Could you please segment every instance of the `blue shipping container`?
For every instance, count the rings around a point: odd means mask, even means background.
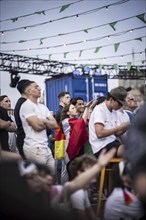
[[[58,108],[59,103],[58,100],[58,94],[63,91],[67,91],[70,93],[71,97],[82,97],[86,103],[87,102],[91,100],[97,98],[100,96],[106,96],[108,91],[107,84],[107,78],[102,76],[93,76],[85,75],[79,76],[67,75],[65,76],[56,77],[49,79],[48,78],[45,82],[46,86],[46,102],[49,109],[55,113]]]

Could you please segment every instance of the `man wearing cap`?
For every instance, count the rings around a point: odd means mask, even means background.
[[[125,99],[127,95],[127,92],[124,87],[119,86],[111,90],[108,94],[107,100],[100,104],[95,107],[91,115],[89,122],[89,141],[91,145],[94,154],[97,158],[99,155],[101,150],[104,148],[108,150],[112,148],[112,147],[116,147],[117,151],[115,156],[123,156],[121,155],[122,153],[123,147],[119,140],[117,140],[117,135],[124,133],[128,126],[128,123],[122,123],[119,125],[117,112],[116,110],[120,109],[125,103]]]
[[[51,114],[47,107],[44,105],[40,103],[38,103],[38,99],[41,95],[41,90],[39,86],[34,82],[31,81],[24,85],[24,93],[26,94],[27,100],[21,105],[20,112],[20,116],[22,123],[23,128],[25,133],[25,137],[23,147],[24,154],[27,160],[45,165],[49,168],[52,173],[53,174],[54,174],[55,168],[55,162],[50,149],[48,146],[48,139],[46,129],[49,128],[55,128],[57,127],[57,123],[55,119]]]

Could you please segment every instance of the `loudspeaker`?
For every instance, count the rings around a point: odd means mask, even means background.
[[[20,79],[20,76],[18,76],[18,71],[14,70],[12,70],[10,71],[11,75],[10,78],[11,82],[10,83],[10,87],[15,88],[17,84]]]

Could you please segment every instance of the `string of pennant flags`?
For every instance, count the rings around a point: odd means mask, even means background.
[[[7,32],[15,31],[23,29],[24,30],[29,29],[27,28],[32,28],[48,24],[49,23],[50,23],[61,20],[68,19],[74,17],[78,17],[83,15],[87,15],[93,13],[94,13],[102,9],[106,8],[106,9],[110,7],[126,3],[127,2],[131,0],[120,0],[120,1],[100,7],[86,11],[80,13],[67,16],[62,17],[55,19],[54,19],[47,21],[31,25],[27,25],[22,27],[14,28],[10,29],[0,30],[0,33],[3,34]],[[61,7],[60,12],[64,11],[64,10],[70,6],[70,4],[66,5],[65,5]],[[14,22],[18,21],[18,17],[16,17],[11,20]],[[46,15],[45,14],[43,9],[42,13],[40,12],[36,14],[42,14]]]
[[[132,16],[127,18],[121,19],[117,21],[112,21],[114,22],[107,23],[92,27],[87,27],[89,28],[73,31],[64,33],[60,33],[55,35],[47,36],[39,38],[34,38],[25,40],[23,39],[16,41],[8,41],[10,42],[5,41],[1,41],[0,44],[6,44],[21,43],[21,44],[24,43],[32,41],[39,41],[39,44],[42,45],[44,41],[45,40],[51,38],[63,36],[73,34],[79,33],[80,32],[89,33],[89,31],[95,29],[109,25],[114,31],[116,31],[116,27],[117,23],[127,20],[134,18],[138,18],[139,19],[146,24],[146,21],[144,17],[146,13],[142,13],[144,14],[139,14],[135,16]],[[137,28],[133,29],[129,30],[131,31],[132,30],[136,30]],[[109,36],[117,36],[113,34],[111,35]],[[4,34],[4,32],[1,33]],[[128,29],[127,32],[129,31]],[[107,37],[106,35],[105,37]]]
[[[114,46],[115,53],[116,52],[117,52],[120,45],[120,44],[128,42],[135,40],[142,41],[143,38],[146,38],[145,34],[144,36],[142,36],[140,37],[127,40],[126,40],[112,44],[103,45],[95,48],[95,47],[83,49],[81,50],[75,50],[64,52],[65,53],[60,52],[49,54],[49,58],[51,58],[52,55],[59,54],[64,54],[64,58],[66,58],[69,53],[78,52],[79,52],[79,57],[81,57],[82,53],[85,51],[94,49],[94,53],[98,53],[101,49],[101,48],[110,46]],[[1,52],[13,52],[33,50],[40,50],[49,49],[49,47],[40,47],[42,48],[38,47],[40,48],[31,48],[25,49],[9,50],[4,50]],[[64,46],[62,45],[57,45],[52,48],[54,48]]]
[[[80,61],[80,62],[83,61],[81,62],[86,61],[86,62],[93,61],[104,60],[108,59],[117,58],[121,58],[121,60],[125,58],[124,57],[130,56],[133,55],[138,55],[143,56],[141,55],[146,53],[145,49],[144,51],[140,51],[132,53],[122,54],[114,56],[102,57],[98,58],[86,59],[78,59],[80,60],[76,59],[72,60],[73,59],[67,59],[64,61],[69,62],[73,62],[77,61],[75,62]],[[146,61],[146,60],[139,60],[135,62],[141,62],[141,64],[144,64]],[[38,56],[36,57],[42,56],[43,54],[41,54]],[[62,63],[64,60],[61,60]],[[46,55],[48,54],[44,54],[45,55]]]
[[[66,61],[70,53],[78,53],[78,60],[84,60],[80,57],[83,57],[85,51],[92,50],[96,54],[100,52],[102,48],[112,46],[115,53],[119,50],[121,44],[133,41],[143,42],[146,36],[141,36],[134,38],[128,40],[118,41],[114,43],[110,43],[105,45],[100,45],[88,48],[83,48],[79,50],[67,50],[67,46],[75,45],[83,43],[97,41],[101,40],[105,38],[109,39],[114,37],[123,35],[137,30],[144,29],[146,25],[126,30],[116,33],[117,26],[120,22],[135,18],[139,19],[141,21],[146,24],[146,19],[145,17],[146,13],[142,13],[137,15],[136,15],[122,19],[91,27],[89,27],[79,30],[72,31],[64,33],[55,34],[55,35],[46,36],[39,38],[23,39],[11,41],[1,41],[0,44],[2,45],[13,44],[17,44],[15,43],[21,44],[26,43],[32,41],[38,41],[39,47],[32,48],[14,49],[6,49],[1,51],[3,52],[10,53],[30,51],[36,51],[47,50],[47,53],[51,49],[55,48],[64,47],[65,52],[59,52],[35,55],[38,58],[43,55],[47,55],[49,60],[51,60],[53,55],[57,55],[61,54]],[[88,39],[84,39],[76,42],[72,42],[64,44],[42,47],[43,43],[45,45],[47,39],[57,37],[84,32],[88,38],[88,34],[91,30],[99,28],[104,26],[110,26],[115,33],[99,37]],[[10,29],[0,30],[1,35],[3,35],[7,32],[16,31],[22,29],[26,31],[28,28],[32,28],[37,27],[57,21],[71,18],[89,14],[97,12],[100,10],[105,9],[131,1],[129,0],[122,0],[106,5],[96,8],[80,13],[49,20],[44,22],[26,26],[15,28]],[[23,15],[16,17],[3,20],[0,21],[1,23],[8,21],[15,23],[20,19],[30,16],[39,15],[46,16],[48,11],[55,10],[59,9],[59,13],[61,13],[67,9],[73,4],[77,4],[85,0],[80,0],[75,2],[64,5],[52,8],[34,12],[29,14]],[[110,58],[121,57],[121,58],[125,56],[132,55],[132,54],[123,54],[118,56],[114,56],[99,58],[94,58],[97,60]],[[146,53],[146,48],[144,51],[136,52],[134,54],[142,54]],[[127,69],[131,68],[132,64],[131,62],[127,62]],[[119,64],[113,64],[113,69],[118,69]],[[146,60],[145,59],[141,60],[141,64],[145,64]],[[99,64],[101,70],[104,66],[104,64]],[[70,61],[72,60],[67,60]]]
[[[0,23],[10,21],[15,22],[22,18],[28,17],[36,15],[46,15],[46,12],[58,9],[60,9],[59,13],[60,11],[60,13],[62,12],[70,6],[78,3],[83,1],[85,0],[81,0],[74,2],[64,5],[51,8],[39,11],[35,11],[35,12],[19,16],[11,18],[0,20]]]

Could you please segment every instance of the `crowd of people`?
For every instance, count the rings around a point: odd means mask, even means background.
[[[11,105],[9,97],[5,95],[0,96],[0,204],[0,215],[1,219],[31,219],[35,217],[37,219],[48,219],[51,215],[52,219],[62,218],[66,219],[93,220],[98,219],[89,199],[89,188],[99,180],[101,169],[108,164],[113,157],[118,157],[123,158],[121,162],[115,165],[113,172],[113,188],[106,200],[103,213],[102,219],[106,220],[110,219],[121,220],[141,220],[145,218],[146,196],[146,173],[145,168],[146,162],[146,137],[145,133],[146,113],[146,108],[145,99],[140,106],[131,91],[127,91],[124,87],[120,86],[114,88],[108,92],[107,96],[100,97],[87,103],[80,97],[71,97],[69,92],[61,91],[58,95],[59,106],[54,116],[46,105],[39,86],[36,82],[28,80],[20,80],[16,86],[21,96],[17,101],[14,110],[14,115],[10,114]],[[55,130],[60,128],[60,133],[64,135],[64,156],[59,160],[55,160]],[[145,96],[145,86],[141,89],[144,98]],[[53,142],[50,141],[50,133],[52,138]]]

